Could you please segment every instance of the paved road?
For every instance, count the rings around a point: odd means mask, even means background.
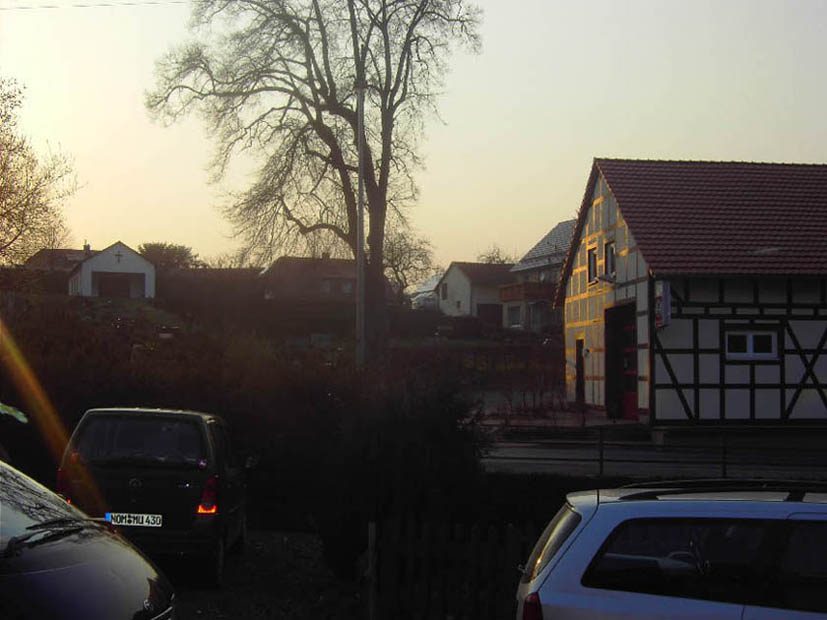
[[[630,442],[622,445],[605,446],[603,453],[603,474],[607,476],[640,477],[720,477],[724,474],[721,463],[722,453],[720,447],[688,446],[659,447],[650,444]],[[483,461],[486,471],[517,473],[552,473],[572,475],[596,475],[600,474],[599,449],[594,442],[550,442],[497,442]],[[827,460],[822,456],[819,463],[814,461],[813,454],[808,453],[803,456],[812,459],[810,464],[802,463],[802,455],[791,448],[769,451],[741,447],[728,449],[726,475],[732,477],[827,479]]]

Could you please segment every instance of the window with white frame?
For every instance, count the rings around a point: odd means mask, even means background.
[[[587,274],[589,284],[597,281],[597,248],[588,249],[587,256],[588,273]]]
[[[773,359],[778,358],[777,345],[777,332],[768,330],[728,330],[725,334],[726,356],[728,360],[750,360]]]
[[[614,278],[616,275],[616,266],[615,245],[614,241],[605,242],[604,253],[604,272],[607,277]]]

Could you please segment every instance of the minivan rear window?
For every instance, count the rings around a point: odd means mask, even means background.
[[[566,503],[558,512],[548,525],[538,540],[526,564],[521,581],[523,583],[527,583],[533,580],[547,565],[581,521],[581,516]]]
[[[141,462],[162,466],[197,466],[200,460],[206,458],[201,431],[197,422],[160,416],[135,416],[114,415],[90,417],[81,429],[76,448],[83,460],[93,464],[102,464],[124,462]]]

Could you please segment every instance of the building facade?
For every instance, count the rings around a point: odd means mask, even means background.
[[[440,311],[445,315],[454,317],[465,316],[478,317],[482,322],[499,327],[503,324],[503,309],[499,291],[501,286],[511,283],[516,279],[510,272],[514,264],[497,264],[462,262],[452,262],[436,286]]]
[[[504,305],[503,326],[508,329],[516,329],[538,333],[547,333],[553,329],[559,330],[561,325],[560,313],[554,309],[553,304],[561,269],[567,252],[575,225],[575,220],[568,220],[558,224],[537,243],[511,270],[517,282],[500,287],[500,299]]]
[[[68,291],[70,295],[90,297],[114,297],[138,299],[155,297],[155,268],[152,263],[124,244],[119,241],[104,249],[96,252],[89,251],[88,257],[73,268],[68,281]]]
[[[708,423],[785,423],[827,421],[827,242],[827,166],[597,159],[594,163],[563,272],[557,302],[564,310],[568,399],[579,406],[605,410],[607,417],[644,418],[655,424]]]

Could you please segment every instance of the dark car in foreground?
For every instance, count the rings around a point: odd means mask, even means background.
[[[196,557],[209,585],[221,585],[226,551],[232,547],[242,547],[246,538],[246,519],[244,469],[235,457],[224,421],[216,415],[187,411],[129,408],[88,410],[77,426],[66,448],[58,474],[58,491],[70,501],[91,515],[105,519],[150,556],[177,555]]]
[[[8,465],[0,462],[0,618],[11,620],[73,619],[172,620],[174,594],[171,585],[155,566],[104,522],[92,519],[40,484]]]

